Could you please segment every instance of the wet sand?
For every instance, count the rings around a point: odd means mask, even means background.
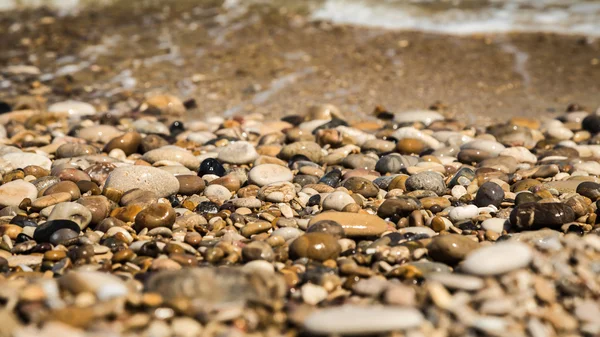
[[[256,112],[276,116],[305,111],[306,106],[315,103],[333,103],[355,118],[366,118],[378,104],[391,111],[425,108],[436,103],[447,114],[469,122],[490,119],[502,120],[511,116],[552,116],[574,102],[594,110],[600,105],[600,42],[581,37],[544,34],[519,34],[496,36],[457,37],[413,32],[396,32],[307,21],[302,8],[280,9],[254,5],[247,13],[223,8],[218,1],[206,1],[199,5],[183,1],[172,3],[121,4],[100,9],[88,9],[76,16],[59,17],[49,10],[41,9],[0,13],[0,33],[4,37],[1,43],[0,66],[30,64],[41,69],[41,76],[16,76],[4,73],[0,98],[12,104],[23,102],[23,96],[33,96],[41,104],[72,98],[91,102],[104,109],[115,108],[112,104],[124,97],[133,97],[132,104],[152,91],[169,92],[185,99],[195,99],[198,106],[191,116],[230,115]]]

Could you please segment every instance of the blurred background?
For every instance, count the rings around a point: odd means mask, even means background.
[[[600,106],[600,2],[580,0],[474,0],[466,1],[414,0],[271,0],[0,0],[0,100],[25,107],[73,98],[88,101],[109,110],[132,109],[147,94],[155,92],[171,93],[196,106],[192,119],[217,114],[229,116],[258,112],[273,116],[302,112],[312,103],[334,103],[355,119],[367,119],[377,105],[391,111],[434,107],[465,121],[503,120],[511,116],[551,116],[566,109],[571,104],[578,104],[591,111]]]

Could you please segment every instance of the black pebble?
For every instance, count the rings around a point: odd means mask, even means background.
[[[199,213],[207,214],[214,214],[218,213],[219,209],[219,208],[215,203],[208,201],[204,201],[206,202],[202,202],[197,206],[195,211]]]
[[[208,158],[204,160],[203,160],[201,164],[199,169],[198,176],[202,176],[207,174],[211,174],[216,175],[220,177],[224,176],[226,174],[226,170],[220,162],[213,158]]]
[[[333,169],[322,177],[318,182],[335,188],[337,188],[341,180],[342,175],[341,171],[337,169]]]
[[[321,198],[320,194],[316,194],[312,196],[311,196],[308,201],[307,206],[312,207],[320,204]]]
[[[80,232],[80,228],[78,224],[72,221],[68,220],[52,220],[44,223],[40,225],[35,229],[33,237],[36,242],[48,242],[53,234],[58,231],[62,229],[70,229],[78,234]]]

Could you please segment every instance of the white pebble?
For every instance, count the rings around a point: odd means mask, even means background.
[[[467,256],[462,265],[462,269],[467,273],[484,276],[504,274],[513,270],[525,267],[530,263],[533,257],[532,249],[526,244],[519,242],[502,242],[480,248],[472,252]]]

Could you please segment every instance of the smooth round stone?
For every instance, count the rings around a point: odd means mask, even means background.
[[[90,223],[92,225],[96,225],[109,216],[111,209],[111,205],[109,201],[105,196],[99,195],[92,196],[85,196],[79,199],[77,202],[87,208],[91,213],[92,217]]]
[[[493,156],[498,156],[501,151],[505,149],[505,146],[495,141],[482,139],[476,139],[472,141],[462,145],[461,150],[471,149],[474,150],[478,150],[486,152]]]
[[[407,190],[412,191],[419,190],[423,190],[432,191],[439,195],[443,195],[446,189],[446,187],[442,176],[435,172],[428,171],[424,171],[411,176],[407,179],[405,183]]]
[[[444,209],[451,206],[450,200],[446,198],[442,197],[426,197],[419,200],[421,203],[423,208],[426,209],[430,209],[435,206],[439,206],[442,209]]]
[[[177,214],[173,208],[169,204],[163,203],[155,203],[145,208],[141,211],[135,216],[135,224],[136,230],[140,231],[145,228],[149,229],[153,229],[159,227],[164,227],[171,228],[175,222]]]
[[[393,331],[410,329],[419,327],[424,321],[423,315],[417,309],[397,307],[373,306],[342,305],[342,306],[332,307],[317,311],[309,315],[303,323],[304,329],[314,334],[331,335],[362,335],[383,333]]]
[[[145,153],[141,158],[151,164],[164,160],[171,161],[179,163],[184,166],[191,170],[195,171],[199,169],[200,163],[197,157],[190,152],[182,148],[177,146],[164,146],[157,149],[151,150]]]
[[[267,242],[263,241],[253,241],[245,245],[242,249],[242,257],[244,261],[253,261],[258,260],[273,261],[275,256],[272,248]]]
[[[399,198],[387,199],[380,205],[378,209],[377,214],[380,218],[389,218],[395,216],[400,217],[404,217],[409,215],[412,211],[420,209],[422,206],[421,202],[417,199],[410,197],[401,197]]]
[[[205,188],[205,184],[204,180],[200,177],[195,175],[178,175],[176,177],[179,182],[180,187],[178,193],[183,195],[187,195],[200,194]]]
[[[309,228],[320,221],[327,220],[334,221],[342,226],[347,237],[365,237],[378,236],[388,230],[388,225],[384,220],[377,216],[368,214],[344,212],[325,212],[312,217],[308,224]]]
[[[481,224],[482,229],[493,231],[493,232],[501,234],[503,231],[506,226],[507,228],[507,219],[493,218],[489,219],[485,219]]]
[[[91,179],[88,174],[83,171],[77,169],[71,168],[65,168],[67,169],[62,169],[57,175],[59,179],[63,180],[71,181],[77,183],[80,181],[91,181]]]
[[[181,100],[177,97],[173,95],[169,94],[156,94],[147,98],[144,103],[148,109],[153,109],[160,110],[161,114],[170,115],[182,115],[186,110],[185,106]]]
[[[148,166],[139,166],[126,166],[115,168],[109,175],[105,184],[105,188],[113,188],[125,192],[137,188],[153,192],[160,197],[166,197],[175,194],[179,191],[179,181],[171,174],[160,169]]]
[[[48,112],[64,112],[68,113],[72,117],[77,117],[90,116],[96,114],[96,109],[91,104],[79,101],[71,100],[65,100],[67,101],[58,102],[53,104],[48,107]]]
[[[578,163],[574,165],[574,169],[578,171],[581,171],[589,173],[591,175],[597,176],[600,175],[600,163],[593,161],[585,161],[587,162]]]
[[[206,197],[212,200],[213,199],[218,200],[216,201],[223,202],[229,200],[231,197],[231,191],[227,188],[225,186],[219,185],[211,185],[207,187],[206,187],[203,193]]]
[[[372,198],[378,196],[379,189],[373,182],[365,178],[359,177],[352,177],[347,179],[343,182],[342,186],[354,193],[360,194],[366,198]]]
[[[289,182],[280,182],[276,183],[269,184],[260,188],[257,195],[259,199],[272,202],[288,202],[292,200],[296,195],[296,190],[293,184]]]
[[[429,255],[434,261],[441,262],[451,265],[454,265],[460,262],[472,251],[479,248],[479,243],[465,236],[457,234],[449,234],[445,235],[440,235],[433,237],[430,243],[427,247]]]
[[[595,182],[587,181],[586,182],[582,182],[577,186],[576,193],[589,198],[593,200],[593,201],[597,200],[600,196],[600,184]]]
[[[217,159],[223,162],[233,164],[248,164],[254,161],[259,156],[254,146],[248,142],[244,141],[236,141],[238,142],[231,143],[221,149],[218,155]]]
[[[206,174],[215,175],[221,177],[225,175],[226,171],[222,164],[220,162],[213,158],[207,158],[202,161],[199,168],[198,175],[201,176],[208,175]]]
[[[372,151],[378,153],[378,154],[391,152],[395,150],[396,144],[393,142],[380,139],[371,139],[362,144],[361,148],[362,152],[367,152]]]
[[[77,200],[82,195],[77,184],[71,181],[62,181],[50,186],[44,192],[44,196],[51,195],[57,193],[69,193],[71,196],[71,200]]]
[[[310,184],[317,184],[319,180],[319,178],[315,176],[309,175],[303,175],[299,174],[294,177],[292,181],[294,184],[298,184],[303,187]]]
[[[485,285],[484,280],[478,277],[453,273],[445,273],[441,272],[439,273],[434,273],[428,274],[426,279],[432,281],[438,282],[447,288],[455,290],[476,291],[482,289]]]
[[[398,173],[403,169],[412,166],[413,164],[407,157],[394,154],[383,156],[377,161],[375,168],[376,171],[382,174],[390,173],[394,174]]]
[[[62,289],[64,289],[74,294],[79,294],[85,292],[92,293],[101,301],[106,301],[115,298],[126,296],[129,292],[127,285],[118,277],[109,273],[107,273],[96,271],[74,271],[66,274],[58,279],[58,283]]]
[[[600,132],[600,115],[594,114],[590,114],[582,120],[582,128],[592,133],[593,134]]]
[[[9,153],[2,156],[2,159],[6,160],[12,164],[14,168],[24,168],[32,165],[39,166],[47,170],[51,169],[52,164],[51,160],[47,157],[39,154],[22,152],[16,152],[14,153]]]
[[[516,147],[512,147],[504,149],[500,152],[500,156],[509,156],[514,158],[520,163],[529,163],[534,164],[537,162],[537,158],[535,154],[531,153],[527,148],[520,146]]]
[[[479,207],[485,207],[490,205],[494,205],[497,209],[502,202],[504,198],[505,194],[501,187],[497,184],[493,182],[486,182],[480,186],[478,191],[474,200],[475,205]]]
[[[532,249],[524,243],[518,242],[505,241],[477,249],[467,256],[462,264],[461,269],[467,273],[482,276],[501,275],[517,269],[523,268],[529,265],[533,257]]]
[[[141,135],[137,132],[129,132],[113,138],[106,144],[103,150],[104,152],[108,153],[115,149],[119,149],[123,151],[126,155],[130,155],[136,153],[142,141]]]
[[[361,154],[351,154],[344,158],[343,163],[342,161],[343,166],[353,169],[357,169],[374,170],[376,166],[377,159]]]
[[[281,182],[289,182],[293,180],[293,175],[291,171],[286,167],[275,164],[264,164],[253,167],[249,172],[248,175],[249,182],[261,187],[272,183]]]
[[[404,138],[399,140],[397,144],[397,151],[402,154],[406,155],[415,154],[417,155],[427,149],[427,145],[419,139],[413,138]]]
[[[91,143],[95,143],[97,142],[102,143],[106,143],[112,139],[119,136],[124,133],[113,126],[109,125],[94,125],[78,130],[77,135],[78,137],[87,141]]]
[[[562,203],[523,203],[514,208],[510,215],[510,221],[511,225],[520,230],[529,230],[540,229],[545,227],[553,229],[560,229],[563,224],[575,221],[575,215],[573,209],[567,205]]]
[[[82,205],[78,203],[72,202],[65,202],[55,205],[48,219],[48,221],[57,220],[70,220],[78,224],[81,230],[85,229],[88,226],[92,219],[92,215],[89,209]]]
[[[0,206],[6,207],[7,206],[18,206],[26,198],[30,198],[33,202],[37,197],[38,193],[36,187],[32,184],[23,180],[19,179],[4,184],[0,186]]]
[[[412,110],[414,111],[400,112],[394,114],[394,122],[399,123],[403,123],[420,122],[427,126],[433,123],[431,122],[444,120],[444,116],[437,112],[428,110]]]
[[[311,161],[317,163],[321,162],[323,155],[322,150],[320,145],[314,142],[306,141],[302,141],[289,144],[283,147],[279,155],[283,160],[288,160],[297,155],[302,155],[306,157]]]
[[[320,232],[322,233],[308,233],[297,238],[291,244],[289,249],[291,257],[294,259],[305,257],[311,259],[319,261],[323,261],[337,258],[341,252],[341,248],[336,238],[329,234]]]
[[[76,223],[70,220],[55,220],[53,221],[48,221],[36,227],[33,236],[34,240],[39,243],[42,242],[49,242],[51,235],[61,229],[69,229],[79,234],[80,226]]]
[[[67,143],[62,145],[57,149],[56,154],[56,158],[69,158],[83,156],[96,154],[98,151],[96,148],[90,145],[84,144],[71,143]]]
[[[478,215],[479,214],[479,210],[477,206],[473,205],[467,205],[463,206],[459,206],[452,209],[448,214],[451,220],[454,222],[471,219]]]
[[[333,210],[340,211],[349,204],[355,203],[355,200],[348,194],[344,192],[340,191],[335,192],[331,193],[323,200],[323,210]]]

